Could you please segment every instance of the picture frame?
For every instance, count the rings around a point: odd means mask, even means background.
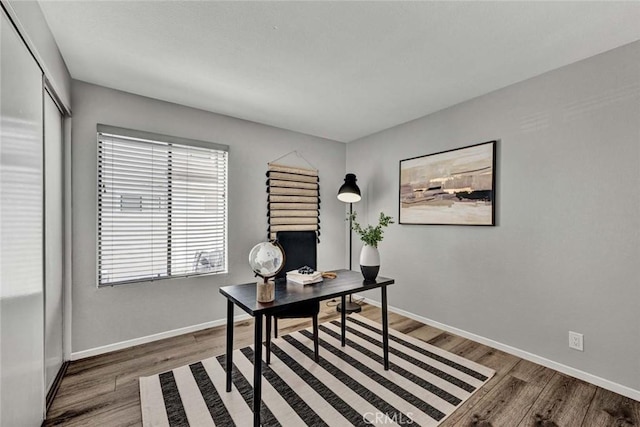
[[[411,225],[464,225],[495,226],[496,152],[497,140],[486,142],[401,160],[399,164],[399,224]]]

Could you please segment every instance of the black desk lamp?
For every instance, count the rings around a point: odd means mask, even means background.
[[[352,221],[351,216],[353,203],[359,202],[361,199],[361,193],[359,188],[356,183],[357,179],[355,174],[349,173],[345,177],[344,183],[340,188],[338,192],[337,198],[344,203],[349,203],[350,212],[349,221],[349,270],[352,270]],[[352,295],[349,295],[349,300],[343,310],[347,313],[360,312],[362,307],[358,304],[353,302]],[[337,304],[337,312],[342,312],[343,309],[342,304]]]

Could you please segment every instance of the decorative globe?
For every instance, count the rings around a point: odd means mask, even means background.
[[[254,246],[250,252],[249,257],[249,263],[254,273],[265,279],[265,283],[270,278],[275,276],[281,271],[284,266],[285,255],[283,250],[280,245],[275,242],[263,242]]]

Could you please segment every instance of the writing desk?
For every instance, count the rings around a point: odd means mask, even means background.
[[[318,301],[341,297],[342,308],[346,306],[346,295],[378,288],[381,288],[382,332],[384,370],[389,370],[388,340],[387,286],[395,283],[393,279],[379,277],[373,282],[364,282],[361,273],[348,270],[337,270],[337,279],[325,279],[320,283],[304,286],[285,282],[276,283],[275,292],[275,301],[268,303],[260,303],[256,301],[256,282],[221,287],[219,292],[227,298],[226,370],[226,391],[230,392],[232,387],[233,351],[234,304],[255,318],[254,331],[254,362],[253,399],[254,427],[260,427],[261,382],[262,360],[262,316],[275,313],[296,303]],[[346,314],[344,309],[341,313],[341,344],[344,348],[346,342]]]

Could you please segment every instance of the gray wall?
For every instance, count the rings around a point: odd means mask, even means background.
[[[23,36],[32,50],[56,94],[67,109],[70,109],[71,87],[71,78],[60,52],[38,3],[34,1],[12,1],[2,1],[16,19]]]
[[[390,293],[389,304],[422,316],[506,344],[638,390],[640,385],[640,287],[638,269],[640,255],[640,42],[636,42],[362,139],[347,145],[347,171],[356,173],[365,195],[357,208],[372,223],[382,209],[398,218],[398,160],[499,138],[497,169],[497,227],[392,225],[381,245],[381,273],[398,279]],[[586,350],[582,353],[568,348],[568,330],[584,333]],[[353,252],[356,269],[359,241]]]
[[[72,89],[72,103],[74,110],[72,134],[73,210],[73,304],[72,347],[75,352],[224,318],[226,314],[225,300],[217,291],[221,285],[255,280],[246,260],[251,246],[266,239],[266,163],[295,149],[319,169],[321,197],[321,242],[318,248],[319,268],[326,269],[342,268],[345,263],[345,206],[334,197],[344,177],[346,148],[344,144],[126,93],[73,80]],[[178,279],[97,289],[96,284],[96,127],[97,123],[215,142],[229,145],[229,275]],[[300,160],[293,156],[287,163],[301,165]]]

